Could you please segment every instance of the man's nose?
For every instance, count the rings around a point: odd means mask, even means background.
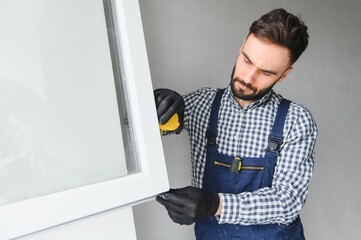
[[[246,73],[245,78],[244,76],[244,81],[247,83],[252,83],[250,84],[254,83],[254,82],[256,78],[258,73],[258,69],[256,67],[252,66],[251,66]]]

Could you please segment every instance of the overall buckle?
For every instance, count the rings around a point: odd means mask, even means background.
[[[281,136],[281,138],[273,136],[270,136],[269,139],[268,145],[266,149],[266,150],[277,154],[283,142],[283,138]]]
[[[217,131],[207,131],[206,134],[207,142],[207,146],[212,146],[217,145],[216,143],[217,133],[218,135]]]

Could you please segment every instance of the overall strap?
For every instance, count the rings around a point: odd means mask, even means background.
[[[216,140],[218,132],[217,133],[218,121],[218,115],[220,107],[221,101],[222,96],[225,90],[226,89],[220,89],[222,90],[218,90],[212,104],[212,107],[209,120],[208,127],[206,133],[207,142],[207,146],[216,146]]]
[[[290,105],[291,101],[290,101],[286,99],[282,99],[279,105],[279,107],[277,113],[271,132],[269,136],[269,140],[268,145],[266,149],[266,155],[277,156],[279,149],[281,146],[283,142],[283,129],[288,110]]]

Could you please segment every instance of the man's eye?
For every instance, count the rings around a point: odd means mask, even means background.
[[[251,62],[246,58],[244,58],[244,62],[249,63]]]
[[[266,76],[271,76],[272,74],[266,71],[263,71],[263,74]]]

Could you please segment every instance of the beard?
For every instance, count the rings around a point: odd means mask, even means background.
[[[231,79],[231,89],[234,96],[239,99],[249,101],[261,99],[264,96],[271,90],[276,83],[277,81],[269,87],[267,88],[258,90],[256,87],[249,83],[247,83],[242,79],[238,77],[234,77],[235,67],[234,67],[232,72]],[[244,86],[249,90],[252,92],[250,93],[246,93],[245,90],[241,89],[237,89],[235,85],[236,82]]]

